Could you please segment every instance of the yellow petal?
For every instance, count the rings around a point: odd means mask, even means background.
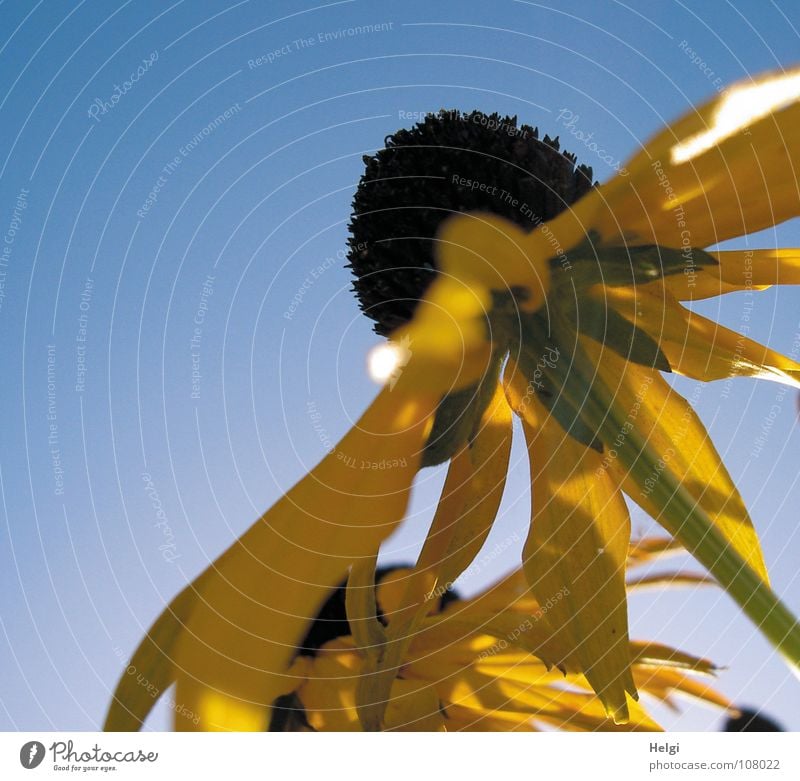
[[[535,388],[532,382],[528,382],[513,359],[509,356],[503,377],[503,383],[508,404],[515,414],[534,430],[538,429],[542,424],[542,420],[537,417],[536,407],[533,403],[535,396]]]
[[[697,504],[711,519],[720,533],[766,584],[768,577],[758,538],[741,496],[732,481],[707,432],[692,408],[681,395],[671,388],[657,372],[625,361],[610,350],[586,340],[584,347],[592,357],[600,377],[614,395],[614,402],[626,424],[633,426],[683,485]],[[650,492],[660,476],[654,473],[644,481],[644,487],[638,485],[619,466],[614,449],[610,449],[604,455],[602,470],[612,472],[630,497],[658,521],[662,512],[650,499]],[[625,446],[624,431],[622,436],[620,448]]]
[[[655,575],[628,577],[627,582],[628,593],[637,592],[648,589],[656,589],[684,587],[690,587],[695,588],[699,586],[716,585],[716,581],[708,575],[676,572],[667,572]]]
[[[158,698],[174,682],[177,673],[171,661],[173,647],[195,603],[196,595],[195,589],[190,586],[175,597],[151,628],[136,650],[116,688],[104,726],[105,731],[138,731]],[[146,680],[150,686],[143,686],[140,680]]]
[[[712,674],[718,669],[713,663],[706,659],[700,658],[659,643],[634,641],[631,644],[631,656],[633,665],[638,668],[645,667],[667,668],[685,670],[705,674]]]
[[[686,553],[680,542],[671,537],[644,537],[631,541],[628,554],[628,568],[634,567],[666,557]]]
[[[298,690],[298,695],[306,711],[305,715],[308,722],[316,731],[361,731],[355,703],[355,690],[363,662],[362,656],[354,649],[350,638],[338,638],[323,646],[314,658],[306,680]]]
[[[346,614],[351,633],[356,645],[362,653],[368,656],[379,656],[386,641],[386,632],[378,617],[378,607],[376,598],[375,573],[377,558],[377,550],[373,555],[353,564],[348,579],[346,589]]]
[[[504,712],[528,713],[537,720],[565,729],[594,730],[615,729],[615,724],[607,715],[604,707],[599,698],[591,694],[548,686],[531,686],[504,678],[483,675],[472,669],[464,669],[460,674],[444,679],[437,684],[437,690],[448,712],[452,706],[486,712],[495,715]],[[634,701],[630,700],[627,706],[633,718],[630,723],[618,728],[625,730],[659,730],[657,726]]]
[[[458,677],[465,667],[469,667],[484,675],[495,677],[502,677],[532,686],[561,685],[565,680],[564,673],[553,667],[549,668],[531,654],[515,648],[485,655],[484,651],[477,651],[473,643],[461,641],[450,647],[444,647],[410,662],[404,669],[404,676],[426,680],[436,683],[450,677]]]
[[[273,699],[295,684],[286,674],[296,646],[330,590],[342,581],[351,563],[372,554],[403,517],[436,400],[430,397],[410,398],[385,389],[341,443],[216,561],[197,582],[197,601],[175,646],[173,662],[178,671],[179,687],[187,708],[199,717],[198,725],[178,718],[180,728],[220,728],[220,713],[231,720],[223,725],[231,729],[265,729]],[[360,469],[361,459],[392,464],[385,470]],[[251,713],[261,713],[257,723]]]
[[[492,353],[487,316],[492,304],[490,290],[476,283],[469,284],[454,276],[438,275],[426,292],[425,298],[418,304],[412,321],[393,332],[389,347],[395,354],[395,364],[382,369],[384,376],[375,376],[380,380],[389,379],[392,387],[398,377],[409,387],[420,393],[438,392],[441,396],[475,383],[485,374]],[[386,345],[380,345],[376,351],[386,351]]]
[[[470,599],[465,599],[447,606],[445,613],[466,616],[476,613],[491,615],[507,610],[514,610],[524,615],[530,616],[539,610],[539,606],[529,587],[521,570],[515,570]],[[485,568],[504,548],[498,543],[496,548],[490,550],[475,563],[476,570]],[[508,545],[522,542],[520,535],[515,532],[508,537]]]
[[[768,73],[759,78],[738,83],[699,108],[693,109],[653,139],[625,166],[628,176],[618,176],[600,189],[593,225],[606,243],[618,243],[624,238],[633,245],[655,243],[680,249],[706,246],[760,230],[800,214],[800,192],[796,182],[800,161],[800,134],[796,133],[800,115],[800,70]]]
[[[382,729],[385,709],[389,700],[389,693],[416,628],[438,601],[433,598],[441,559],[439,553],[447,547],[463,503],[463,497],[471,472],[469,448],[464,446],[451,461],[441,498],[417,565],[404,579],[404,587],[399,609],[387,615],[388,625],[379,654],[365,652],[366,664],[357,688],[356,698],[360,719],[365,731],[378,731]]]
[[[385,614],[388,621],[385,647],[375,664],[364,677],[358,691],[359,709],[363,716],[365,728],[378,729],[389,689],[410,642],[423,619],[438,603],[441,596],[466,567],[483,544],[494,520],[502,497],[511,446],[511,414],[499,384],[483,416],[474,440],[462,448],[452,460],[435,515],[415,568],[404,578],[405,591],[398,610]]]
[[[293,686],[285,675],[296,646],[330,590],[342,580],[351,564],[375,553],[381,541],[390,534],[405,512],[412,480],[418,470],[433,414],[442,396],[483,376],[492,354],[485,315],[492,296],[478,281],[463,282],[456,276],[438,277],[411,323],[398,331],[390,362],[378,362],[388,384],[354,428],[321,463],[274,506],[185,590],[179,622],[167,617],[158,620],[131,662],[148,670],[167,686],[175,679],[188,717],[176,710],[178,728],[263,729],[268,722],[270,702]],[[154,701],[145,702],[122,681],[118,694],[132,701],[114,704],[108,721],[115,728],[136,728],[142,723]],[[362,468],[366,463],[388,464],[385,470]],[[167,646],[160,636],[166,627],[170,636]]]
[[[510,456],[512,440],[512,415],[502,389],[499,385],[483,417],[477,433],[469,448],[471,473],[449,543],[443,555],[441,569],[438,576],[438,590],[451,586],[469,567],[483,546],[495,520],[504,491]]]
[[[713,683],[706,680],[699,680],[681,671],[668,668],[649,669],[644,667],[634,669],[634,676],[639,687],[642,691],[663,701],[672,706],[671,697],[675,694],[690,697],[706,704],[725,709],[732,709],[732,704],[725,696],[714,688]]]
[[[391,698],[386,708],[385,725],[387,731],[445,731],[445,723],[438,695],[434,686],[422,681],[406,680],[395,680],[392,687]]]
[[[504,653],[509,648],[524,651],[535,656],[549,666],[556,665],[573,670],[581,669],[570,656],[571,649],[566,645],[561,636],[555,636],[546,615],[540,610],[538,615],[523,614],[508,609],[496,613],[484,614],[470,611],[464,614],[447,611],[441,616],[433,617],[424,622],[414,639],[412,657],[424,657],[442,647],[447,648],[466,641],[471,649],[472,657],[487,658]]]
[[[353,646],[350,638],[340,638],[325,645],[313,660],[305,682],[297,692],[306,712],[305,716],[308,722],[314,729],[322,731],[362,731],[355,704],[357,683],[363,671],[363,657]],[[443,731],[444,724],[439,701],[435,688],[423,680],[396,680],[393,684],[389,702],[386,709],[386,729],[396,731]]]
[[[534,311],[543,304],[550,283],[547,258],[530,251],[529,235],[510,221],[490,213],[475,212],[466,214],[457,214],[444,221],[437,235],[436,253],[440,273],[445,276],[451,275],[469,284],[477,284],[484,288],[501,292],[510,292],[515,288],[525,288],[528,297],[519,302],[527,311]]]
[[[446,723],[448,731],[485,732],[537,731],[533,724],[530,714],[525,713],[499,712],[494,712],[483,709],[477,710],[452,705],[447,708],[447,719]]]
[[[533,592],[541,605],[552,605],[547,612],[547,620],[555,630],[557,643],[567,646],[580,663],[580,667],[616,722],[627,719],[626,691],[636,696],[630,670],[625,583],[625,564],[630,536],[630,521],[624,499],[609,476],[600,470],[600,455],[569,437],[552,418],[547,417],[538,400],[533,399],[543,425],[535,432],[524,423],[531,463],[533,510],[531,529],[524,551],[523,567]]]
[[[739,376],[756,377],[785,383],[800,387],[800,364],[754,341],[684,307],[666,290],[651,287],[647,290],[630,288],[605,288],[604,293],[609,303],[638,327],[644,330],[656,341],[667,358],[673,371],[701,381],[709,381]]]
[[[699,300],[722,295],[728,292],[762,290],[774,285],[800,285],[800,248],[777,249],[719,251],[710,253],[718,260],[718,266],[704,266],[694,274],[675,274],[663,278],[663,286],[679,300]]]

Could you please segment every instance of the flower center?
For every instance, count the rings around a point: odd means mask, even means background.
[[[551,219],[580,198],[592,187],[592,168],[577,166],[573,155],[560,151],[558,138],[539,138],[538,129],[517,122],[517,117],[444,110],[430,115],[411,128],[400,130],[386,138],[384,149],[364,158],[366,168],[354,197],[348,260],[355,277],[354,288],[364,314],[375,321],[375,332],[386,336],[409,320],[436,273],[435,237],[442,222],[453,213],[482,211],[495,213],[528,230]]]

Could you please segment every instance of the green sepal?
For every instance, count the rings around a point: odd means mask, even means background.
[[[626,360],[665,372],[671,372],[670,363],[656,341],[642,329],[636,326],[612,307],[589,296],[584,296],[581,300],[576,324],[580,333],[590,337],[599,343],[613,350]]]
[[[699,268],[718,265],[717,260],[710,254],[699,248],[689,247],[681,250],[654,244],[637,246],[603,246],[598,234],[591,232],[588,239],[571,252],[573,282],[579,288],[600,284],[611,286],[628,286],[652,282],[667,276],[695,271]]]
[[[563,393],[557,367],[550,365],[549,357],[555,353],[558,357],[554,363],[569,362],[569,358],[555,346],[547,348],[550,356],[540,355],[523,345],[518,354],[518,366],[529,387],[565,432],[581,444],[602,453],[603,447],[594,429],[587,424],[580,412]]]
[[[433,425],[422,455],[422,467],[435,466],[450,460],[464,443],[471,442],[480,424],[482,417],[492,399],[498,380],[502,354],[495,354],[483,378],[477,383],[443,397],[435,413]]]

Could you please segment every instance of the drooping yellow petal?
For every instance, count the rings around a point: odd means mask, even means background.
[[[651,287],[647,289],[623,288],[603,288],[608,303],[656,341],[668,360],[673,371],[701,381],[709,381],[739,376],[756,377],[785,383],[800,387],[800,364],[793,360],[682,306],[668,291]]]
[[[647,667],[665,668],[684,670],[708,675],[714,673],[718,668],[710,661],[656,642],[631,641],[631,655],[632,663],[636,668]]]
[[[452,676],[437,682],[437,690],[447,709],[451,705],[489,713],[508,712],[528,713],[537,720],[565,729],[597,730],[610,729],[657,731],[659,727],[649,718],[635,701],[631,700],[626,708],[636,717],[621,727],[608,717],[604,706],[598,697],[592,694],[553,687],[532,686],[509,679],[500,674],[496,676],[485,675],[473,669],[467,668]]]
[[[165,625],[171,631],[170,644],[160,658],[159,680],[177,681],[177,697],[183,708],[176,710],[176,727],[183,729],[265,729],[271,702],[296,684],[287,673],[295,648],[330,590],[343,580],[351,564],[373,554],[403,516],[436,408],[442,396],[483,376],[491,356],[485,315],[492,295],[475,280],[466,285],[453,275],[436,280],[414,319],[399,334],[389,362],[380,367],[388,384],[364,415],[333,451],[188,587],[180,622],[160,618],[153,627],[156,636]],[[108,723],[139,727],[152,705],[134,697],[134,704],[114,702]],[[150,636],[131,661],[151,666],[152,646],[159,638]],[[389,464],[385,471],[361,467],[375,462]],[[128,696],[124,679],[117,694]],[[168,652],[173,671],[162,664]]]
[[[794,248],[749,250],[719,251],[710,253],[718,260],[718,266],[704,266],[694,274],[675,274],[664,277],[662,281],[665,288],[679,300],[699,300],[739,291],[754,291],[766,289],[774,285],[800,285],[800,249]]]
[[[695,588],[699,586],[716,585],[716,581],[708,575],[676,572],[668,572],[655,575],[649,575],[629,576],[626,582],[629,593],[652,589],[687,587]]]
[[[446,723],[448,731],[483,732],[503,732],[522,731],[527,732],[538,731],[533,724],[530,714],[505,711],[494,712],[483,709],[475,710],[451,704],[447,709],[447,719]]]
[[[541,426],[536,432],[524,423],[530,457],[533,500],[532,525],[523,556],[523,569],[539,604],[553,604],[547,613],[547,621],[555,629],[556,643],[565,645],[580,663],[580,667],[615,721],[624,722],[628,716],[626,692],[637,695],[630,671],[625,583],[625,564],[630,536],[630,520],[624,500],[611,478],[600,469],[600,455],[569,437],[553,419],[548,417],[534,397]]]
[[[644,667],[634,668],[634,677],[641,690],[661,700],[674,709],[678,710],[672,700],[672,696],[676,694],[692,698],[711,706],[730,710],[733,706],[729,699],[714,688],[712,682],[692,677],[684,672],[670,668],[659,668],[651,669]]]
[[[314,658],[306,679],[298,690],[298,695],[306,711],[306,718],[311,727],[320,731],[361,731],[355,701],[355,692],[358,678],[362,669],[363,657],[353,646],[352,638],[339,638],[328,643],[319,650]]]
[[[386,708],[385,719],[385,727],[387,731],[428,731],[439,732],[446,731],[444,716],[438,694],[434,685],[421,681],[396,679],[393,683],[390,700]]]
[[[605,243],[659,244],[680,249],[707,246],[778,224],[800,213],[800,135],[796,132],[800,115],[800,69],[776,72],[733,85],[723,94],[687,114],[653,138],[625,167],[628,176],[618,176],[589,196],[597,207],[591,224]]]
[[[370,665],[358,688],[359,709],[366,729],[379,728],[389,689],[410,642],[424,618],[438,603],[439,599],[466,567],[483,544],[494,520],[502,497],[511,446],[511,416],[502,389],[498,386],[493,398],[483,416],[474,440],[463,447],[453,458],[435,515],[415,568],[404,578],[405,590],[398,609],[387,613],[386,643],[379,657],[375,659],[374,671]]]
[[[482,419],[476,436],[469,447],[471,473],[461,509],[443,557],[437,584],[439,588],[449,587],[467,570],[478,554],[487,538],[497,514],[504,490],[512,443],[512,415],[502,389],[499,385]]]
[[[198,721],[176,716],[179,729],[265,729],[272,701],[297,683],[286,676],[294,650],[327,594],[343,579],[351,563],[371,554],[402,518],[437,398],[423,396],[411,397],[398,388],[393,392],[386,388],[334,451],[275,505],[196,581],[196,602],[175,645],[173,663],[178,672],[177,699]],[[359,469],[361,459],[392,464],[387,470]]]
[[[692,408],[683,397],[668,385],[658,372],[627,362],[612,351],[586,340],[584,347],[593,358],[598,374],[614,395],[614,404],[626,425],[633,426],[639,434],[660,457],[665,469],[669,468],[727,541],[760,577],[767,584],[768,577],[758,537],[743,501],[703,425]],[[650,494],[660,475],[654,472],[640,486],[619,465],[616,452],[607,451],[602,462],[603,470],[614,474],[628,495],[657,521],[661,516],[661,509],[653,503]],[[628,445],[622,430],[620,448]]]
[[[631,541],[628,553],[628,569],[666,557],[686,553],[680,542],[671,537],[642,537]]]
[[[104,731],[138,731],[154,704],[155,698],[159,697],[175,680],[177,673],[171,659],[173,647],[195,603],[196,591],[190,586],[178,594],[153,625],[134,653],[131,661],[127,666],[114,694],[104,726]],[[141,684],[142,678],[148,682],[148,687]]]
[[[346,614],[351,634],[356,644],[364,655],[377,657],[382,653],[386,640],[386,632],[378,617],[378,607],[376,598],[375,577],[377,549],[374,554],[352,565],[346,587]]]
[[[403,593],[398,609],[387,615],[388,627],[385,634],[385,640],[378,654],[365,653],[366,663],[357,687],[356,698],[360,720],[365,731],[378,731],[382,729],[390,691],[408,646],[418,625],[437,602],[434,596],[442,549],[446,549],[455,527],[463,502],[463,495],[471,473],[469,450],[465,445],[452,459],[437,508],[417,566],[405,576]]]
[[[490,291],[473,280],[466,282],[453,275],[446,276],[439,274],[429,287],[423,300],[419,302],[411,322],[395,330],[388,346],[394,357],[394,365],[383,366],[380,380],[387,379],[393,384],[400,375],[408,387],[422,394],[437,393],[441,396],[471,385],[483,377],[491,359],[492,351],[487,317],[492,304]],[[387,346],[381,345],[377,349],[384,352]]]

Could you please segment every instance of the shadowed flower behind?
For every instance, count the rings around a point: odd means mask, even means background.
[[[472,730],[529,731],[551,727],[573,731],[619,730],[628,731],[657,731],[660,726],[648,715],[645,704],[632,703],[629,722],[617,726],[609,717],[584,676],[569,667],[556,668],[542,660],[556,653],[547,615],[566,594],[558,592],[542,605],[532,597],[522,570],[517,570],[469,600],[460,600],[447,591],[444,609],[435,606],[410,641],[386,708],[385,728],[403,730]],[[270,730],[312,730],[359,731],[361,726],[355,705],[357,687],[363,673],[363,660],[347,623],[343,587],[323,610],[325,624],[315,623],[311,633],[329,637],[311,652],[298,657],[290,672],[296,676],[296,687],[273,711]],[[676,709],[678,698],[689,698],[737,714],[728,701],[711,687],[716,667],[710,662],[659,644],[631,641],[630,646],[632,673],[639,691]],[[377,600],[381,616],[391,622],[411,571],[399,569],[378,575]],[[632,569],[676,552],[676,546],[667,539],[648,538],[631,543],[627,565]],[[631,576],[628,591],[702,584],[703,577],[669,571],[656,575]]]

